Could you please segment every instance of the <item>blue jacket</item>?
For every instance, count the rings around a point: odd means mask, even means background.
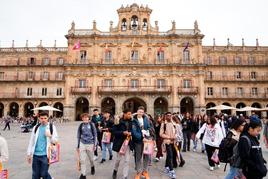
[[[133,118],[132,125],[132,131],[131,129],[132,139],[133,143],[142,143],[143,141],[142,130],[140,126],[139,122],[137,118],[137,116],[136,114]],[[143,122],[144,124],[143,129],[146,130],[150,130],[152,126],[150,125],[149,120],[147,117],[147,116],[144,115],[143,118]]]

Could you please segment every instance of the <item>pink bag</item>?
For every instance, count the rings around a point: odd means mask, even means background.
[[[110,143],[111,135],[111,133],[109,132],[103,132],[102,141],[104,143]]]
[[[219,163],[218,153],[218,149],[216,149],[213,154],[211,158],[211,160],[215,162],[215,163]]]
[[[48,163],[50,164],[54,163],[59,162],[60,150],[60,145],[58,142],[57,144],[53,145],[55,144],[51,144],[49,147],[48,152]]]
[[[147,141],[145,142],[144,143],[143,154],[152,155],[154,150],[154,145],[153,141]]]
[[[120,149],[119,154],[124,155],[125,155],[125,154],[127,150],[130,138],[131,137],[127,137],[124,141]]]

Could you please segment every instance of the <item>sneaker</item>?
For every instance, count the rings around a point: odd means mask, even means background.
[[[219,168],[221,167],[219,163],[217,166],[216,164],[216,168],[220,169]]]
[[[144,179],[150,179],[149,174],[147,171],[143,171],[142,176],[146,178]]]
[[[91,167],[91,175],[94,175],[95,173],[95,167],[93,167],[95,166]]]
[[[80,179],[86,179],[86,176],[82,174],[81,174],[79,178]]]
[[[209,170],[212,171],[214,170],[214,167],[210,167]]]
[[[169,174],[170,170],[169,167],[165,167],[164,169],[164,173],[167,174]]]
[[[117,178],[117,171],[115,169],[113,172],[112,178],[115,179]]]
[[[113,156],[111,155],[109,158],[109,160],[112,160]]]
[[[98,156],[94,155],[93,159],[94,161],[98,160]]]
[[[155,159],[154,157],[154,162],[159,162],[160,159],[156,157]]]
[[[169,172],[169,177],[172,179],[176,179],[176,174],[174,170],[173,170]]]
[[[107,160],[104,159],[102,159],[100,163],[103,163]]]
[[[193,149],[193,152],[196,152],[196,149]]]
[[[140,175],[141,177],[140,173],[138,173],[135,175],[135,179],[140,179]]]
[[[182,160],[179,165],[179,167],[183,167],[185,163],[185,160]]]

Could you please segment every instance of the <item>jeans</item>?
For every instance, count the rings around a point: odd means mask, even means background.
[[[149,157],[151,156],[144,154],[143,153],[144,144],[142,143],[136,143],[134,144],[134,148],[135,164],[135,168],[137,172],[137,173],[141,173],[143,171],[148,171]],[[142,166],[142,157],[143,159],[143,169]]]
[[[165,167],[169,167],[170,171],[173,170],[173,144],[165,144],[166,148],[166,160]]]
[[[225,178],[226,179],[233,179],[238,176],[239,172],[239,168],[237,168],[230,166],[230,169],[228,173]]]
[[[106,159],[106,148],[108,148],[109,156],[112,156],[112,143],[103,143],[102,141],[102,159]]]
[[[217,148],[218,147],[215,147],[205,144],[206,151],[208,159],[208,162],[210,167],[214,167],[215,166],[215,162],[212,160],[211,159],[212,156],[214,152]],[[217,165],[220,163],[216,163]]]
[[[48,160],[47,156],[46,155],[44,156],[39,156],[33,155],[32,170],[32,179],[40,179],[42,177],[44,179],[51,179],[51,177],[49,173],[48,172],[49,167]]]
[[[196,135],[197,134],[193,133],[192,134],[193,146],[194,144],[193,149],[197,150],[195,149],[197,149],[197,145],[198,139],[197,141]]]
[[[183,132],[183,140],[184,138],[183,145],[183,151],[186,151],[186,144],[187,146],[187,150],[190,151],[190,147],[191,137],[191,131],[190,130],[186,130],[184,131]]]

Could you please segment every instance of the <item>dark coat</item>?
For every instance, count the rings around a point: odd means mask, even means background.
[[[132,121],[128,121],[121,119],[120,120],[120,121],[118,125],[114,125],[112,129],[112,132],[114,136],[114,138],[112,150],[116,152],[119,152],[122,145],[127,136],[122,133],[125,131],[131,132],[132,125]],[[129,145],[131,150],[133,150],[132,142],[130,139]]]
[[[142,143],[143,141],[142,131],[141,127],[137,118],[137,116],[136,114],[133,118],[132,125],[132,129],[131,134],[132,132],[132,137],[133,143]],[[143,125],[144,123],[143,129],[145,130],[149,130],[150,134],[150,137],[151,135],[154,139],[154,131],[153,127],[150,123],[149,119],[144,115],[143,118]]]
[[[97,134],[98,132],[100,135],[101,130],[100,132],[99,127],[101,123],[103,120],[102,116],[99,114],[99,118],[96,117],[96,115],[93,115],[92,118],[92,122],[94,123],[97,130]]]

